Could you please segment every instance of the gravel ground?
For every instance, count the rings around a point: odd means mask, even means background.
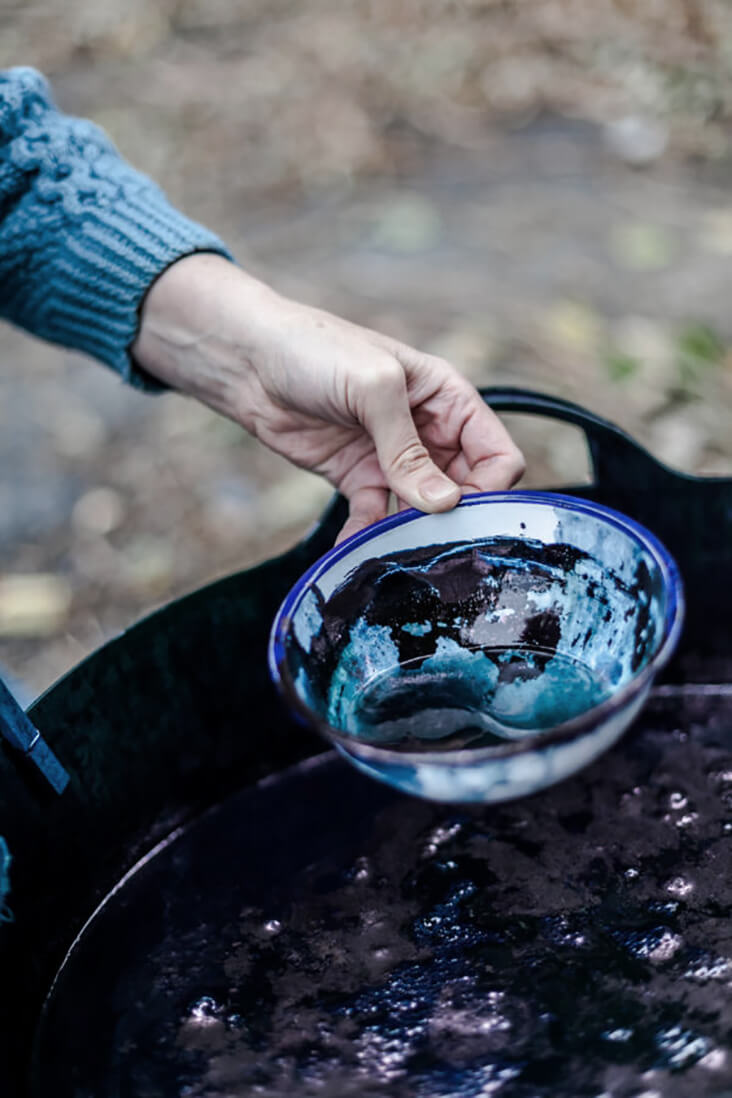
[[[732,22],[727,4],[664,0],[584,3],[409,3],[270,0],[171,0],[125,4],[6,2],[0,11],[0,64],[33,63],[50,75],[62,106],[104,124],[128,158],[157,178],[177,204],[224,235],[243,264],[284,291],[448,356],[479,384],[520,383],[569,396],[617,421],[668,463],[690,471],[732,473],[732,323],[727,305],[732,277]],[[125,389],[104,368],[5,326],[0,331],[0,504],[0,660],[35,693],[120,629],[162,602],[288,546],[317,515],[329,494],[327,486],[272,457],[234,426],[179,396],[146,397]],[[513,421],[530,460],[529,483],[562,484],[588,470],[582,439],[566,429]]]

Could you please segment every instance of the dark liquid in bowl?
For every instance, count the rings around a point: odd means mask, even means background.
[[[609,686],[592,668],[572,657],[544,649],[519,645],[465,650],[433,669],[419,658],[396,665],[369,680],[354,699],[345,730],[362,740],[401,751],[447,751],[488,746],[547,730],[601,703],[609,694]]]

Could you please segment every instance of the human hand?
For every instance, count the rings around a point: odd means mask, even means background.
[[[170,386],[195,397],[240,424],[275,451],[301,467],[324,475],[350,502],[350,512],[339,541],[386,515],[391,490],[402,503],[430,512],[451,509],[465,492],[507,489],[523,475],[523,458],[504,427],[466,379],[445,361],[323,311],[285,299],[226,260],[213,254],[194,254],[176,262],[156,282],[147,295],[132,355],[143,368]]]

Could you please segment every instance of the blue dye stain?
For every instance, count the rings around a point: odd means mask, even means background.
[[[413,636],[418,637],[424,636],[431,632],[433,627],[431,622],[426,622],[422,623],[416,622],[407,622],[402,625],[401,629]]]
[[[653,634],[648,607],[652,600],[650,578],[640,559],[630,582],[590,554],[566,544],[544,544],[531,540],[496,537],[477,541],[420,547],[365,561],[325,600],[312,599],[301,611],[303,619],[291,648],[300,695],[332,725],[363,741],[403,751],[450,750],[481,747],[551,729],[605,701],[649,658]]]
[[[9,870],[12,859],[6,842],[4,838],[0,835],[0,922],[13,922],[13,915],[6,903],[6,900],[10,890]]]

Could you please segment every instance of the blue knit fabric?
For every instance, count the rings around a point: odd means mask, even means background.
[[[31,68],[17,68],[0,72],[0,315],[48,340],[89,353],[139,387],[157,387],[134,364],[128,352],[137,332],[140,304],[153,281],[171,262],[195,251],[213,251],[231,257],[218,237],[173,209],[156,185],[122,160],[106,135],[93,123],[63,115],[54,105],[46,80]]]

